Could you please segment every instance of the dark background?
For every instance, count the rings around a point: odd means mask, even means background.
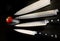
[[[25,40],[25,41],[28,40],[28,41],[31,40],[31,41],[34,40],[34,41],[37,40],[38,41],[38,40],[58,40],[60,38],[60,28],[59,27],[60,27],[60,22],[53,22],[52,24],[51,22],[49,24],[47,24],[47,26],[38,27],[37,28],[36,27],[34,28],[33,26],[32,28],[16,28],[16,27],[9,25],[5,22],[5,20],[8,16],[12,16],[14,19],[16,16],[14,16],[14,13],[21,9],[24,7],[38,0],[14,0],[12,1],[12,0],[2,0],[2,1],[0,1],[0,41],[22,41],[22,40]],[[38,10],[37,10],[33,12],[39,12],[39,11],[47,11],[47,10],[57,9],[58,8],[60,10],[60,1],[59,0],[51,0],[51,5],[45,7]],[[34,30],[39,32],[43,32],[43,34],[42,35],[37,34],[37,35],[34,36],[29,36],[29,35],[22,34],[17,32],[12,29],[15,29],[16,28],[16,29],[28,29],[28,30]],[[26,20],[21,20],[21,23],[23,23],[23,22],[38,21],[40,20],[48,19],[50,21],[51,19],[54,19],[56,21],[57,18],[59,18],[60,19],[60,12],[59,11],[57,16],[53,16],[53,17],[44,17],[44,18],[42,17],[42,18],[29,19],[29,20],[26,19]],[[48,33],[50,35],[50,34],[57,34],[58,35],[58,38],[57,39],[56,38],[53,38],[49,36],[45,36],[45,35],[43,35],[44,33]],[[32,11],[31,13],[33,13]],[[27,20],[27,21],[26,20]]]

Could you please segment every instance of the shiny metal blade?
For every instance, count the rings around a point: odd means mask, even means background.
[[[22,33],[30,35],[34,35],[38,32],[29,30],[19,29],[13,29],[16,31],[20,33]]]
[[[15,18],[18,19],[27,19],[34,18],[43,17],[50,16],[57,15],[58,9],[53,10],[45,11],[41,12],[33,13],[21,16]]]
[[[50,0],[40,0],[36,2],[34,2],[34,3],[29,5],[15,13],[15,15],[19,15],[31,12],[44,7],[50,4]]]
[[[47,20],[43,20],[45,21],[37,21],[25,23],[14,25],[17,27],[28,27],[39,26],[43,26],[48,25],[46,24],[50,22]]]

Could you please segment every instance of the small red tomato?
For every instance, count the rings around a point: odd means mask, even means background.
[[[10,24],[11,22],[12,24],[13,19],[10,15],[6,20],[6,22]]]

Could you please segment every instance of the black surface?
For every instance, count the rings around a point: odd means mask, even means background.
[[[35,41],[46,40],[58,40],[60,38],[55,39],[57,38],[51,38],[53,37],[42,35],[44,34],[40,35],[38,34],[34,36],[25,35],[17,32],[13,30],[15,27],[16,29],[16,27],[9,25],[5,22],[5,19],[9,16],[15,17],[14,14],[16,12],[26,6],[32,3],[33,2],[38,1],[36,0],[13,0],[15,1],[9,0],[4,0],[0,1],[1,6],[0,4],[0,25],[1,23],[0,28],[0,41],[16,41],[29,40],[27,41],[32,40],[30,41],[35,40],[33,41],[37,40]],[[26,29],[35,30],[39,32],[40,31],[44,32],[42,33],[46,33],[53,34],[51,33],[55,34],[55,33],[59,35],[58,37],[60,37],[60,27],[59,29],[60,25],[60,22],[56,22],[58,23],[51,23],[44,27],[43,28],[39,27],[35,28],[37,27],[33,28],[34,27],[30,28],[26,28]],[[52,0],[51,3],[51,5],[38,10],[34,11],[35,12],[48,10],[52,9],[56,9],[56,8],[60,9],[60,0]],[[60,13],[60,11],[57,16],[57,18],[60,18],[60,15],[59,17]],[[21,29],[25,29],[23,28],[18,28]],[[34,19],[37,20],[39,19]],[[48,17],[47,19],[49,19]],[[53,19],[52,17],[51,19]],[[26,22],[25,20],[24,22]],[[32,12],[31,11],[31,13],[32,13]]]

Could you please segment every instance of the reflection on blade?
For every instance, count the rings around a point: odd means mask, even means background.
[[[18,19],[25,19],[34,18],[43,17],[50,16],[57,15],[58,9],[54,9],[56,10],[52,10],[40,12],[29,14],[17,17],[15,18]]]
[[[15,31],[26,34],[30,35],[34,35],[38,32],[29,30],[19,29],[14,29]]]
[[[18,20],[14,20],[12,22],[16,23],[16,24],[21,22]]]
[[[15,19],[13,19],[11,24],[9,25],[14,25],[20,23],[20,21]]]
[[[39,21],[31,22],[19,24],[15,25],[17,27],[28,27],[39,26],[43,26],[48,25],[46,24],[50,22],[47,20],[43,20],[45,21]]]
[[[50,0],[40,0],[36,2],[30,5],[29,5],[15,13],[15,15],[19,15],[31,12],[44,7],[50,4]]]

